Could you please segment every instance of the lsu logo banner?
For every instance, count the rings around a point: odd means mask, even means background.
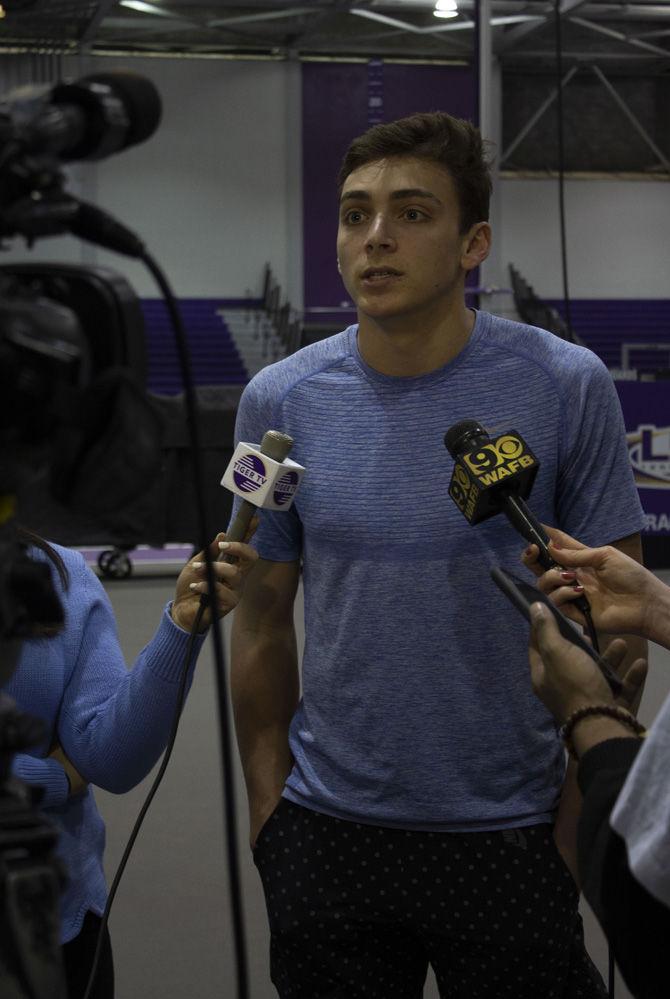
[[[670,427],[657,427],[651,424],[639,425],[636,431],[626,434],[630,458],[638,488],[651,489],[670,489]]]

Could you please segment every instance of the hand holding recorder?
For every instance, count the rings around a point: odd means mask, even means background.
[[[613,547],[589,548],[556,528],[545,527],[550,539],[550,549],[562,567],[543,572],[539,564],[536,546],[532,545],[522,554],[523,563],[538,576],[538,587],[571,619],[583,624],[584,619],[574,602],[575,586],[581,587],[591,606],[592,616],[597,629],[614,634],[623,633],[636,634],[665,645],[670,645],[670,589],[636,561]]]
[[[577,711],[590,706],[617,705],[631,712],[643,686],[648,665],[644,659],[635,660],[620,681],[618,693],[614,694],[603,671],[590,655],[561,634],[557,622],[547,606],[539,602],[532,605],[531,614],[532,626],[529,645],[529,658],[533,690],[560,726]],[[627,647],[625,641],[615,638],[599,658],[614,675],[625,658]]]
[[[622,662],[626,651],[625,642],[619,641],[615,650],[608,649],[609,655],[599,655],[592,645],[583,637],[579,628],[569,620],[541,590],[501,568],[496,567],[491,570],[492,579],[517,609],[532,625],[531,607],[536,604],[541,604],[547,615],[553,618],[553,625],[562,641],[566,643],[566,649],[570,648],[590,658],[600,672],[609,687],[612,696],[620,695],[623,690],[623,684],[616,671],[616,667]]]

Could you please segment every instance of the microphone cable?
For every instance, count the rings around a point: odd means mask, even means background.
[[[559,216],[563,293],[565,319],[571,339],[574,343],[574,335],[571,316],[571,308],[568,278],[567,243],[566,236],[564,175],[565,159],[564,136],[563,69],[563,57],[561,11],[561,0],[554,0],[555,59],[557,94],[557,130],[558,164]],[[615,999],[615,967],[612,949],[608,942],[608,999]],[[585,611],[587,629],[595,650],[599,654],[598,640],[590,613]]]
[[[211,632],[213,641],[222,766],[225,838],[226,842],[238,999],[248,999],[249,989],[246,941],[241,894],[241,884],[237,834],[237,816],[229,703],[222,629],[220,619],[212,612]],[[204,554],[209,595],[215,593],[216,583],[205,500],[204,475],[198,423],[198,407],[186,333],[175,296],[166,277],[156,260],[144,249],[140,258],[154,278],[164,298],[172,323],[178,350],[184,385],[187,419],[192,449],[193,469],[200,530],[200,547]],[[202,602],[196,620],[197,624],[204,609]]]
[[[164,751],[159,770],[150,788],[131,831],[111,884],[97,937],[96,947],[83,999],[89,999],[94,986],[102,950],[103,942],[113,902],[120,882],[145,817],[164,776],[175,743],[179,722],[185,701],[187,680],[195,641],[202,615],[202,608],[200,608],[190,632],[179,683],[174,716],[167,745]]]
[[[208,593],[215,593],[216,579],[210,549],[206,507],[204,499],[204,471],[201,456],[197,401],[186,333],[175,296],[165,274],[137,237],[114,219],[92,206],[82,205],[84,223],[101,221],[105,227],[103,239],[96,240],[93,229],[78,232],[72,227],[74,234],[142,260],[158,285],[167,308],[174,333],[181,369],[192,458],[201,549],[204,553]],[[237,831],[237,815],[228,691],[221,623],[217,615],[212,613],[211,629],[213,640],[222,765],[224,820],[237,988],[236,999],[249,999],[249,981],[246,939],[241,893],[241,883]],[[171,754],[182,709],[194,637],[201,622],[206,603],[202,600],[191,632],[181,680],[172,731],[159,772],[136,821],[112,885],[99,933],[94,960],[84,999],[89,999],[102,949],[103,937],[113,899],[141,825],[166,769]]]
[[[557,85],[557,155],[559,206],[559,226],[564,308],[566,324],[572,341],[574,342],[574,336],[571,317],[571,307],[569,289],[565,209],[565,190],[564,175],[565,163],[564,130],[563,75],[563,59],[561,13],[561,0],[554,0],[555,40],[555,61]]]

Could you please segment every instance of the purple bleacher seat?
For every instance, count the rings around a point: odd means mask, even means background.
[[[572,327],[584,344],[600,357],[609,368],[619,368],[621,364],[621,348],[623,343],[670,343],[670,299],[571,299],[570,308]],[[638,350],[632,354],[632,365],[641,370],[653,370],[668,367],[668,357],[657,351]],[[547,299],[546,303],[555,307],[561,315],[565,316],[563,301]]]
[[[254,300],[242,299],[199,299],[183,298],[178,301],[188,340],[193,378],[196,385],[245,384],[249,377],[231,334],[219,310],[226,309],[256,308],[260,303]],[[148,363],[147,384],[149,391],[162,395],[172,395],[183,391],[183,382],[174,334],[166,306],[161,299],[143,299],[142,303]]]

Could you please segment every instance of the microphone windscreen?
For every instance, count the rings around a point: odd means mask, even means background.
[[[487,433],[478,421],[470,419],[461,421],[453,426],[445,433],[444,442],[446,448],[451,456],[456,459],[463,453],[469,449],[469,445],[471,440],[475,446],[478,438],[487,437]]]
[[[124,106],[129,122],[129,126],[122,149],[144,141],[154,133],[160,124],[162,113],[162,102],[157,89],[151,80],[141,75],[125,70],[117,70],[93,74],[83,78],[80,83],[98,83],[109,87]]]

